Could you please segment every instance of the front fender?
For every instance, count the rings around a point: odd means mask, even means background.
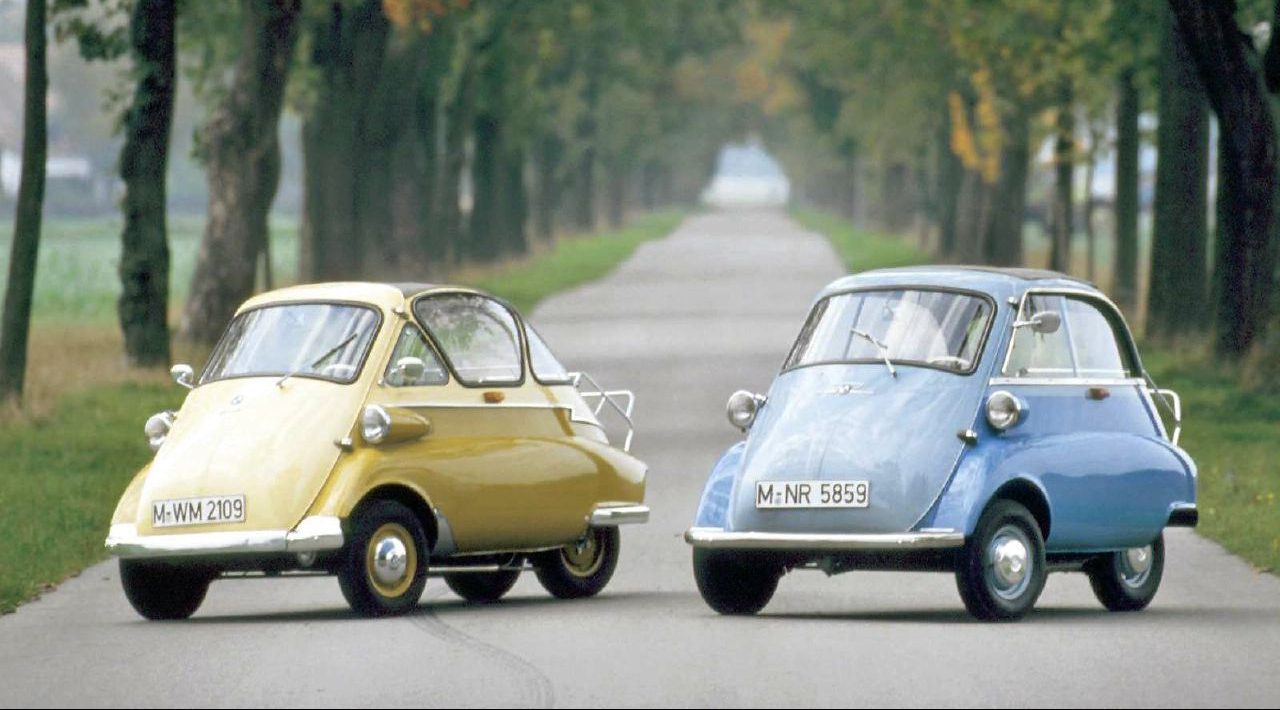
[[[727,528],[727,517],[734,484],[741,471],[743,454],[746,448],[746,440],[735,444],[725,451],[712,469],[701,496],[695,520],[695,527]]]
[[[1044,495],[1052,511],[1052,504],[1039,480],[1028,472],[1018,471],[1007,465],[1008,451],[1006,447],[981,444],[965,452],[933,512],[922,521],[921,528],[948,528],[964,533],[966,537],[973,534],[979,518],[991,496],[1002,486],[1012,480],[1021,478],[1029,481]]]

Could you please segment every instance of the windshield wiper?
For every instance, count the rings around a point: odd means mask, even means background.
[[[851,328],[850,332],[869,341],[879,349],[880,355],[890,372],[892,377],[896,378],[896,371],[888,355],[888,349],[886,345],[867,332],[855,328]]]
[[[312,369],[346,346],[357,337],[358,332],[353,332],[346,338],[335,346],[331,348],[311,363],[305,367],[299,367],[281,377],[276,384],[277,387],[283,387],[284,382],[293,376],[305,369]]]

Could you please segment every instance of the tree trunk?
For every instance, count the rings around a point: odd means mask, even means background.
[[[607,217],[609,226],[615,229],[620,228],[623,224],[625,217],[626,195],[628,187],[628,172],[625,165],[614,165],[610,170],[608,190]]]
[[[528,252],[528,243],[526,225],[528,218],[528,194],[524,177],[526,160],[523,148],[511,145],[509,131],[504,137],[504,146],[500,156],[499,180],[502,188],[501,215],[501,231],[499,237],[503,252],[507,255],[521,256]]]
[[[371,154],[367,124],[378,103],[371,98],[377,96],[390,30],[379,0],[365,0],[354,6],[338,1],[330,2],[323,20],[313,29],[312,65],[317,69],[317,100],[303,124],[303,144],[306,173],[302,239],[309,269],[307,277],[314,280],[349,278],[363,274],[366,245],[359,244],[359,236],[367,227],[361,218],[361,198],[369,194],[372,171],[377,170],[377,156]]]
[[[48,84],[46,57],[46,8],[44,0],[28,0],[26,4],[25,31],[25,69],[22,165],[2,322],[0,320],[0,401],[21,399],[24,386],[31,310],[41,226],[47,150],[46,99]]]
[[[468,252],[468,239],[461,209],[461,197],[462,175],[467,162],[466,141],[472,128],[475,100],[474,82],[475,73],[473,63],[469,58],[461,71],[455,93],[446,101],[443,113],[444,121],[444,151],[436,201],[435,221],[443,239],[447,240],[450,245],[450,255],[453,263],[459,263]]]
[[[1139,201],[1139,162],[1140,140],[1138,121],[1140,110],[1140,97],[1134,78],[1134,70],[1130,67],[1122,72],[1118,82],[1116,117],[1117,141],[1115,208],[1115,251],[1112,292],[1121,306],[1131,310],[1136,303]]]
[[[1049,269],[1066,273],[1070,268],[1071,242],[1074,231],[1074,197],[1073,193],[1074,143],[1073,91],[1069,82],[1065,80],[1059,88],[1059,96],[1054,149],[1055,175],[1056,173],[1053,205],[1052,236]]]
[[[1086,163],[1084,190],[1083,223],[1087,246],[1086,255],[1086,278],[1091,282],[1096,281],[1095,273],[1097,258],[1097,240],[1094,225],[1094,215],[1096,204],[1094,197],[1095,165],[1098,153],[1098,144],[1102,141],[1103,133],[1100,126],[1092,122],[1089,128],[1089,147]]]
[[[122,204],[124,223],[119,273],[123,290],[118,301],[118,316],[124,338],[126,361],[133,366],[167,366],[171,355],[167,319],[169,267],[170,258],[166,225],[166,171],[175,87],[175,6],[173,0],[140,0],[133,8],[130,23],[130,38],[138,78],[132,103],[124,119],[125,142],[120,155],[120,172],[125,188]]]
[[[536,142],[535,149],[536,188],[534,213],[535,233],[538,239],[546,242],[554,238],[555,218],[561,196],[561,182],[560,171],[564,146],[559,137],[549,132]]]
[[[240,303],[253,293],[256,261],[268,240],[268,216],[280,179],[279,121],[301,8],[301,0],[241,0],[243,46],[228,93],[209,118],[203,135],[209,190],[207,223],[180,332],[184,340],[207,344],[215,342]]]
[[[1021,266],[1023,257],[1022,238],[1025,221],[1027,184],[1031,154],[1029,115],[1025,110],[1018,110],[1006,119],[1005,134],[1000,163],[1001,171],[996,188],[988,235],[985,241],[984,263],[1005,266]]]
[[[1207,225],[1208,142],[1209,138],[1208,108],[1203,86],[1184,38],[1176,29],[1172,15],[1166,10],[1163,22],[1159,82],[1159,119],[1157,137],[1157,165],[1151,267],[1148,287],[1147,334],[1154,337],[1168,337],[1196,330],[1202,326],[1204,317]]]
[[[474,201],[468,224],[469,240],[469,256],[477,261],[494,261],[500,256],[499,224],[500,194],[498,155],[501,143],[499,118],[487,110],[477,114],[474,123],[474,154],[471,173]]]
[[[944,259],[954,258],[957,251],[957,226],[958,200],[964,174],[963,166],[960,159],[951,148],[951,133],[950,110],[945,112],[945,120],[941,121],[936,138],[938,166],[936,172],[938,181],[936,195],[939,242],[938,253]]]
[[[1224,201],[1221,244],[1224,260],[1219,262],[1229,275],[1223,278],[1233,286],[1225,290],[1217,307],[1217,351],[1222,356],[1236,358],[1243,356],[1268,325],[1276,262],[1276,243],[1271,232],[1276,180],[1276,137],[1270,108],[1258,72],[1247,53],[1252,51],[1233,18],[1234,2],[1191,3],[1178,0],[1172,2],[1178,32],[1190,51],[1209,100],[1219,120],[1225,171],[1219,175],[1218,185]]]

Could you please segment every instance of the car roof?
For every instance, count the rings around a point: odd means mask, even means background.
[[[369,303],[389,309],[400,307],[407,299],[428,291],[444,289],[483,293],[466,287],[414,282],[383,283],[377,282],[327,282],[286,287],[259,294],[247,300],[238,311],[273,303],[307,301],[343,301]]]
[[[987,293],[998,299],[1017,297],[1030,288],[1061,288],[1086,291],[1102,295],[1094,285],[1087,281],[1059,272],[1040,269],[963,265],[926,265],[877,269],[854,274],[838,279],[824,289],[819,298],[835,293],[863,288],[921,286],[925,287],[962,289]]]

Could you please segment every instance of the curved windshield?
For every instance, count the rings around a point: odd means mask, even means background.
[[[282,304],[253,309],[236,316],[214,350],[200,382],[246,376],[312,377],[347,383],[355,380],[379,325],[380,315],[370,307],[334,304]]]
[[[829,297],[815,305],[783,369],[822,363],[886,362],[927,366],[962,373],[972,372],[977,363],[993,309],[990,301],[977,296],[952,292],[904,289],[850,292]]]

